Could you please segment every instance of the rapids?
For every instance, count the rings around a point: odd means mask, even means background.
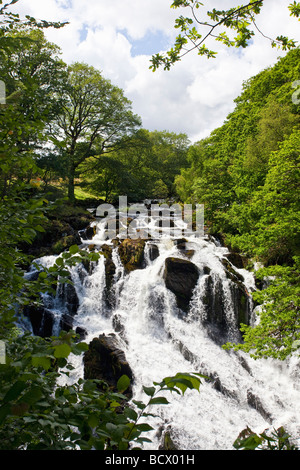
[[[135,377],[133,387],[134,399],[146,401],[142,388],[178,372],[198,372],[208,376],[211,380],[201,380],[200,393],[188,390],[184,396],[167,393],[168,405],[154,406],[159,418],[150,418],[149,422],[155,430],[149,434],[152,444],[145,444],[145,449],[158,450],[164,430],[169,429],[173,440],[180,450],[230,450],[239,433],[248,426],[252,431],[260,433],[266,429],[272,430],[282,426],[296,439],[300,434],[300,390],[299,381],[300,369],[296,356],[285,362],[270,360],[255,360],[245,353],[224,350],[219,342],[214,339],[205,326],[205,311],[203,300],[207,266],[213,279],[221,282],[224,308],[229,329],[229,339],[234,341],[236,333],[234,299],[222,260],[228,251],[215,240],[207,237],[198,237],[191,234],[187,239],[192,254],[189,259],[198,267],[200,274],[187,315],[180,315],[173,293],[166,288],[163,275],[166,258],[173,257],[185,259],[185,254],[180,251],[173,238],[165,234],[155,240],[160,255],[152,261],[149,252],[154,240],[147,240],[143,267],[126,274],[120,259],[117,248],[106,238],[102,220],[96,223],[96,233],[91,241],[82,239],[83,248],[93,244],[98,250],[104,243],[112,245],[112,259],[116,268],[113,282],[114,306],[109,308],[105,299],[105,274],[104,255],[92,268],[91,273],[80,265],[70,269],[79,302],[77,313],[74,317],[73,329],[79,327],[86,331],[85,342],[89,341],[103,333],[113,333],[116,320],[122,325],[122,334],[119,334],[120,343]],[[64,301],[61,297],[54,300],[45,299],[48,309],[52,310],[58,320],[65,308]],[[244,279],[244,284],[249,294],[256,288],[252,272],[235,268]],[[72,381],[83,375],[82,358],[74,358],[75,369]],[[52,257],[39,260],[41,264],[54,262]],[[250,307],[252,318],[254,306],[250,298]]]

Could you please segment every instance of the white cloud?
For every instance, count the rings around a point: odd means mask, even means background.
[[[78,0],[22,0],[14,6],[15,11],[51,21],[70,21],[69,25],[59,30],[46,30],[47,38],[61,47],[64,60],[68,63],[76,61],[83,61],[101,70],[105,78],[111,79],[114,84],[121,87],[132,102],[134,111],[142,117],[143,126],[151,130],[167,130],[175,132],[185,132],[193,141],[204,137],[221,124],[234,107],[233,101],[241,92],[242,82],[269,66],[273,65],[280,54],[277,50],[271,48],[268,40],[257,34],[251,46],[241,51],[218,45],[219,54],[216,59],[207,59],[190,53],[170,71],[160,70],[154,73],[149,70],[150,55],[136,55],[136,50],[142,51],[143,38],[149,39],[151,32],[158,45],[159,34],[171,45],[176,33],[173,27],[175,18],[179,15],[180,11],[170,9],[171,0],[90,0],[86,2]],[[281,34],[297,39],[299,23],[296,19],[291,19],[287,7],[291,0],[267,0],[257,21],[257,25],[267,36],[274,37]],[[205,4],[209,10],[214,7],[223,9],[240,3],[239,0],[208,0]],[[215,50],[217,45],[213,41],[209,46]]]

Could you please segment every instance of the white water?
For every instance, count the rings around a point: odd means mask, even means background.
[[[299,379],[300,371],[297,358],[293,358],[288,362],[278,362],[271,360],[253,360],[246,354],[225,351],[210,338],[202,323],[203,309],[201,298],[204,275],[200,276],[194,295],[190,312],[186,319],[182,319],[178,314],[174,295],[164,286],[163,273],[166,258],[172,256],[185,258],[170,238],[161,238],[157,243],[160,255],[151,263],[146,246],[145,257],[147,263],[145,267],[125,275],[116,249],[112,252],[116,268],[115,280],[116,306],[112,311],[107,310],[103,296],[105,281],[104,256],[94,267],[92,274],[88,274],[82,267],[72,269],[72,276],[80,304],[77,314],[74,318],[74,330],[78,325],[87,331],[86,343],[101,334],[114,332],[113,319],[118,317],[124,328],[124,336],[120,336],[120,344],[132,369],[135,378],[133,390],[135,399],[146,401],[147,397],[142,392],[142,385],[151,386],[153,381],[159,381],[165,377],[181,372],[198,372],[219,378],[223,393],[215,388],[212,381],[203,381],[199,391],[187,391],[183,397],[176,394],[166,394],[171,404],[153,408],[153,412],[159,413],[160,417],[149,422],[157,430],[151,434],[152,444],[146,444],[145,449],[157,450],[161,437],[156,432],[162,424],[165,429],[170,425],[172,437],[180,450],[230,450],[239,433],[248,426],[258,434],[266,429],[272,430],[282,426],[296,439],[300,436],[300,392]],[[215,243],[204,239],[191,238],[189,248],[196,250],[191,260],[202,271],[204,266],[208,266],[214,276],[221,279],[223,288],[228,319],[233,315],[232,302],[227,278],[220,260],[227,251]],[[249,405],[247,399],[249,392],[259,398],[263,408],[273,420],[265,419],[260,412]],[[253,275],[244,270],[238,270],[243,274],[249,293],[254,287]],[[92,240],[84,243],[102,244],[103,229]],[[77,361],[76,378],[83,374],[81,359],[73,358]]]

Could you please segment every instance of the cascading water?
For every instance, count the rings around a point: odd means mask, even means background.
[[[296,439],[300,434],[300,408],[299,365],[296,357],[284,362],[277,362],[273,360],[253,360],[247,354],[224,350],[221,346],[223,336],[232,341],[238,338],[237,317],[238,288],[233,289],[233,282],[228,273],[225,263],[227,250],[213,240],[191,236],[185,242],[185,250],[181,249],[174,239],[164,235],[155,241],[156,256],[150,256],[155,242],[148,240],[145,246],[143,266],[130,272],[126,272],[119,256],[118,246],[104,239],[103,225],[99,221],[94,239],[82,241],[87,246],[92,244],[99,250],[104,243],[112,248],[112,260],[115,267],[111,289],[114,301],[109,304],[105,295],[106,285],[105,257],[101,256],[99,261],[86,268],[80,265],[70,269],[78,301],[78,307],[73,318],[73,327],[85,332],[86,343],[102,334],[114,333],[118,335],[120,345],[133,372],[133,399],[146,401],[142,388],[178,372],[198,372],[208,376],[210,380],[203,380],[199,391],[187,391],[184,396],[167,394],[170,405],[155,407],[155,412],[161,418],[149,418],[154,430],[151,434],[152,444],[145,444],[145,449],[158,450],[164,430],[169,429],[174,442],[179,450],[220,450],[233,449],[232,444],[241,431],[247,427],[259,433],[268,428],[272,430],[282,426]],[[165,286],[165,268],[167,259],[186,260],[197,267],[199,274],[188,309],[184,313],[178,306],[175,293]],[[255,287],[252,274],[244,269],[233,268],[238,277],[238,283],[248,295],[242,306],[246,316],[251,314],[253,307],[250,293]],[[46,308],[54,310],[56,319],[59,306],[62,316],[64,312],[64,301],[61,297]],[[74,380],[83,375],[82,359],[78,360]],[[40,263],[51,263],[52,259],[45,258]]]

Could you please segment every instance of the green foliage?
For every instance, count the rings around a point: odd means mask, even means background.
[[[187,164],[186,156],[189,143],[186,134],[177,134],[165,131],[160,132],[156,131],[151,132],[141,129],[128,138],[116,149],[99,157],[91,157],[78,168],[83,177],[81,186],[85,188],[109,202],[113,202],[120,194],[126,194],[129,200],[137,201],[147,198],[166,198],[174,196],[175,192],[174,179]]]
[[[300,207],[299,193],[300,173],[300,159],[299,106],[292,100],[293,84],[299,77],[299,65],[300,49],[295,49],[277,62],[274,67],[266,69],[243,84],[243,93],[235,100],[236,108],[227,118],[223,126],[217,129],[207,138],[191,146],[188,152],[189,168],[184,169],[176,179],[176,189],[182,201],[205,203],[206,222],[212,234],[219,234],[227,245],[234,251],[240,252],[253,261],[259,261],[267,268],[261,276],[275,278],[266,289],[254,294],[255,299],[262,307],[258,318],[259,324],[253,328],[248,326],[243,326],[244,344],[237,346],[257,357],[269,356],[283,359],[295,352],[298,341],[299,291],[297,285],[299,281]]]
[[[122,90],[112,85],[110,81],[104,78],[98,70],[83,63],[75,63],[67,68],[67,76],[63,87],[56,92],[57,100],[62,103],[62,113],[57,114],[50,130],[50,138],[55,147],[56,158],[61,160],[68,183],[68,198],[73,203],[75,199],[74,191],[75,179],[77,175],[78,167],[91,157],[99,158],[107,152],[111,152],[122,145],[124,138],[132,134],[140,124],[140,118],[133,114],[131,108],[131,103],[124,95]],[[49,149],[51,166],[53,169],[53,151]]]
[[[243,325],[241,330],[244,334],[244,343],[233,346],[236,350],[242,350],[248,352],[255,358],[268,357],[283,360],[299,349],[300,339],[300,271],[300,257],[295,257],[293,267],[279,266],[272,266],[260,270],[257,274],[257,278],[268,282],[268,287],[254,293],[253,296],[255,301],[260,305],[260,309],[258,313],[259,322],[253,327]],[[228,345],[224,348],[231,347],[233,345]]]
[[[294,39],[279,35],[275,38],[269,38],[257,27],[256,18],[261,13],[261,9],[263,5],[263,0],[251,0],[246,4],[238,6],[234,6],[226,10],[218,10],[214,8],[210,11],[204,11],[205,6],[204,3],[194,0],[176,0],[171,3],[171,8],[175,9],[180,8],[185,8],[189,10],[191,16],[186,16],[180,15],[175,21],[174,27],[180,31],[175,40],[174,46],[164,54],[158,53],[152,56],[150,69],[156,71],[159,67],[163,66],[165,70],[170,70],[171,66],[173,65],[190,52],[195,51],[201,56],[209,58],[215,58],[217,53],[205,45],[211,38],[215,41],[219,42],[228,47],[246,48],[255,34],[259,33],[270,42],[271,46],[287,51],[296,47],[297,43]],[[299,2],[294,2],[289,5],[290,16],[299,17]]]
[[[275,430],[269,435],[265,430],[262,434],[257,434],[251,431],[251,429],[247,428],[241,434],[236,440],[233,445],[236,450],[289,450],[299,450],[295,445],[290,443],[290,435],[285,431],[283,427],[278,428],[280,429]]]
[[[38,338],[25,334],[7,344],[7,357],[6,364],[0,364],[0,446],[2,450],[70,450],[74,449],[89,450],[125,450],[139,447],[146,441],[151,441],[143,435],[153,429],[147,422],[141,421],[153,415],[146,410],[154,405],[166,405],[169,401],[163,396],[159,396],[162,391],[173,391],[184,394],[187,388],[199,390],[201,374],[178,374],[174,377],[169,377],[153,387],[144,387],[145,394],[148,398],[148,403],[134,402],[137,411],[128,403],[124,393],[130,384],[128,376],[122,376],[118,382],[118,391],[114,392],[102,381],[81,379],[72,385],[62,384],[64,376],[69,376],[73,366],[67,361],[70,353],[77,355],[87,350],[88,346],[84,343],[78,343],[73,332],[61,332],[60,336],[46,339]]]

